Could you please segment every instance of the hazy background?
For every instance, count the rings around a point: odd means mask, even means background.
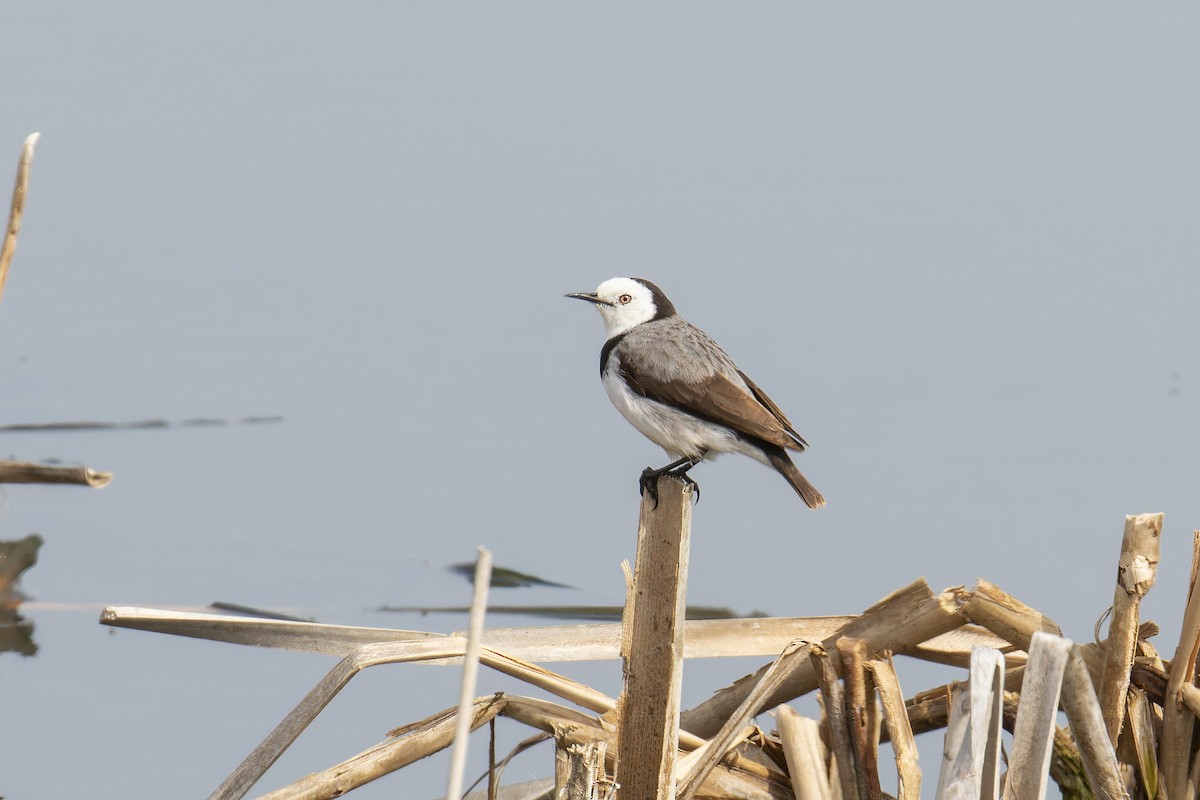
[[[1111,595],[1125,513],[1166,511],[1160,581],[1144,606],[1165,628],[1158,647],[1174,652],[1199,509],[1200,287],[1200,8],[1189,4],[661,4],[620,8],[555,4],[0,3],[0,177],[6,187],[24,136],[41,130],[24,228],[0,312],[0,423],[283,414],[281,425],[1,436],[0,457],[68,460],[117,473],[109,489],[6,487],[0,512],[0,538],[45,535],[41,563],[24,578],[40,654],[0,656],[0,794],[14,798],[205,797],[332,664],[333,660],[102,628],[94,621],[103,604],[190,606],[221,600],[269,606],[325,621],[451,631],[466,618],[375,614],[379,604],[465,604],[470,587],[442,568],[488,545],[498,561],[579,587],[493,594],[497,602],[621,603],[620,560],[633,557],[639,470],[665,458],[612,410],[596,375],[603,328],[593,309],[561,297],[621,274],[657,281],[687,318],[708,330],[775,399],[813,446],[798,462],[830,504],[809,512],[775,473],[733,456],[699,467],[689,601],[781,615],[853,613],[923,574],[936,589],[987,577],[1086,641]],[[259,786],[259,793],[360,751],[397,726],[455,703],[458,671],[395,665],[357,678]],[[445,786],[443,756],[363,790],[363,796],[437,797]],[[683,699],[690,707],[756,662],[690,664]],[[555,667],[615,694],[621,669],[612,663]],[[513,765],[508,781],[552,773],[545,749]],[[943,679],[901,673],[908,694]],[[484,672],[479,691],[523,688]],[[528,732],[507,722],[501,752]],[[926,786],[936,785],[937,758],[925,757]]]

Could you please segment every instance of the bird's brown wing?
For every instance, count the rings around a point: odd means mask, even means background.
[[[791,431],[791,426],[772,401],[743,375],[751,392],[722,374],[715,374],[694,382],[661,378],[647,370],[638,370],[626,360],[621,360],[621,373],[631,390],[644,397],[682,409],[700,418],[728,427],[736,432],[777,446],[795,450],[803,449],[803,441]]]
[[[808,444],[796,431],[785,415],[761,388],[756,384],[742,371],[738,369],[738,373],[750,389],[755,397],[780,423],[788,435],[794,438],[799,446],[792,445],[792,449],[803,450]]]

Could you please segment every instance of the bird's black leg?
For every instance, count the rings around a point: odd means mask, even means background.
[[[639,480],[639,486],[643,495],[648,492],[654,501],[654,508],[658,506],[657,480],[660,475],[667,474],[680,479],[695,490],[696,500],[698,502],[700,491],[698,483],[688,475],[688,471],[699,463],[705,457],[707,449],[696,456],[686,456],[676,460],[661,468],[645,468]]]

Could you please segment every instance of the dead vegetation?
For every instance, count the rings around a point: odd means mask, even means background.
[[[940,798],[1041,798],[1052,779],[1066,798],[1194,797],[1198,763],[1193,756],[1194,719],[1200,708],[1195,666],[1200,624],[1200,593],[1192,593],[1176,659],[1163,663],[1148,640],[1158,628],[1139,619],[1139,601],[1155,580],[1162,515],[1129,516],[1121,548],[1115,599],[1105,639],[1081,644],[1067,640],[1054,621],[985,580],[935,593],[922,579],[897,589],[857,616],[682,621],[691,504],[687,488],[664,477],[659,508],[643,503],[638,552],[623,624],[481,630],[477,637],[120,608],[105,609],[106,624],[247,644],[337,654],[343,659],[214,792],[212,798],[241,798],[359,670],[386,663],[461,664],[478,637],[478,664],[529,683],[555,700],[500,693],[476,696],[461,717],[455,707],[399,728],[374,747],[263,796],[275,799],[335,797],[452,745],[456,722],[474,731],[504,716],[532,728],[530,743],[552,738],[557,756],[544,766],[554,781],[504,788],[495,756],[481,797],[613,798],[812,798],[816,800],[874,800],[882,797],[880,770],[894,770],[899,798],[917,799],[928,779]],[[680,713],[678,706],[679,667],[683,658],[777,654],[757,670]],[[534,663],[611,658],[623,658],[626,689],[613,698]],[[897,656],[962,667],[963,679],[904,698],[892,663]],[[924,774],[914,736],[944,729],[944,757]],[[804,718],[786,704],[810,693],[820,697],[821,719]],[[881,763],[884,742],[891,742],[890,768]],[[1058,727],[1060,709],[1069,724]]]

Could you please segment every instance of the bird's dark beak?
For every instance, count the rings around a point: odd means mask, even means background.
[[[565,297],[583,300],[600,305],[606,305],[609,304],[599,298],[597,294],[593,292],[594,293],[570,293],[563,296]]]

